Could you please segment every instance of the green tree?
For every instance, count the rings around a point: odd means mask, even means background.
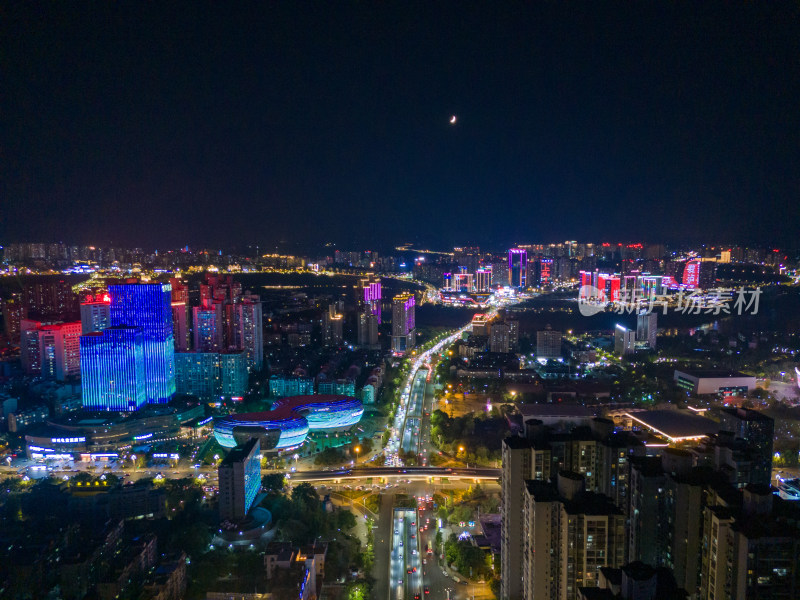
[[[270,493],[275,492],[281,492],[284,488],[286,484],[285,474],[281,473],[273,473],[262,476],[262,486],[264,490]]]
[[[92,474],[86,471],[80,471],[79,473],[72,477],[72,482],[76,484],[79,483],[85,485],[94,481],[94,478]]]

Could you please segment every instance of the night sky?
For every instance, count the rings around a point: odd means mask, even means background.
[[[0,11],[0,240],[160,246],[330,241],[345,249],[380,247],[407,240],[438,247],[473,242],[492,249],[545,240],[758,242],[800,246],[800,4],[767,2],[563,3],[318,2],[286,2],[280,4],[75,2],[3,4]]]

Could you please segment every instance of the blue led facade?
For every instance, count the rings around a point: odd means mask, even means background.
[[[173,328],[171,301],[171,284],[158,283],[154,284],[129,284],[108,286],[111,298],[110,317],[112,326],[125,326],[141,328],[143,339],[145,384],[147,403],[152,404],[168,403],[175,393],[175,374]]]
[[[302,445],[310,431],[327,431],[347,429],[358,423],[363,415],[363,405],[360,399],[347,396],[312,395],[294,397],[275,403],[273,410],[264,412],[236,414],[215,420],[214,431],[215,438],[223,447],[232,448],[242,441],[236,437],[245,438],[249,436],[265,436],[261,446],[266,450],[281,450]]]
[[[256,452],[245,461],[244,466],[245,513],[249,511],[253,504],[261,488],[261,461],[260,448],[257,444]]]
[[[101,332],[87,334],[80,337],[80,353],[82,384],[82,401],[84,408],[92,410],[134,411],[146,404],[145,369],[143,335],[139,328],[121,326],[108,328]]]

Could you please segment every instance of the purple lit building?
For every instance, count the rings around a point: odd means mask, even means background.
[[[377,324],[381,323],[382,286],[380,277],[373,277],[371,276],[360,280],[359,285],[361,292],[360,299],[373,315],[377,316]]]
[[[522,289],[527,287],[528,283],[527,279],[528,273],[528,268],[527,251],[523,249],[510,249],[508,257],[509,273],[510,286]]]

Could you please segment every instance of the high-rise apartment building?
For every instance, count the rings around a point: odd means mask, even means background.
[[[631,459],[629,489],[629,514],[630,520],[628,534],[628,556],[631,561],[640,561],[646,564],[657,565],[661,557],[661,549],[657,543],[659,531],[660,516],[663,512],[666,495],[659,491],[664,489],[666,481],[661,458],[657,456],[640,456]]]
[[[481,259],[480,248],[478,247],[455,247],[453,258],[458,267],[464,267],[467,273],[475,273],[479,268]]]
[[[770,417],[756,410],[741,408],[723,408],[720,412],[720,422],[723,429],[733,432],[736,438],[744,439],[754,452],[755,460],[751,468],[749,483],[769,485],[771,481],[772,462],[773,458],[774,420]]]
[[[623,432],[614,432],[613,422],[606,419],[594,418],[589,426],[574,427],[570,433],[557,433],[538,420],[525,424],[526,438],[511,436],[502,442],[501,569],[501,599],[528,598],[533,591],[532,582],[537,578],[530,573],[537,570],[530,538],[538,535],[542,530],[533,533],[524,529],[525,493],[528,480],[549,481],[557,472],[566,471],[574,474],[563,481],[579,480],[581,490],[595,493],[605,519],[603,527],[607,527],[609,514],[613,512],[615,560],[622,560],[625,548],[624,533],[618,531],[618,516],[624,517],[628,504],[628,461],[630,457],[644,454],[645,447],[638,439]],[[584,577],[583,586],[595,586],[596,578]],[[560,587],[565,595],[554,595],[553,598],[566,597],[566,583]],[[609,511],[608,504],[618,507],[619,511]],[[536,549],[535,559],[544,559]],[[554,518],[562,512],[551,512]]]
[[[21,331],[20,326],[21,322],[26,316],[26,312],[21,299],[16,294],[3,300],[2,304],[5,336],[11,344],[18,344],[20,341],[20,335]]]
[[[78,296],[72,290],[71,284],[67,281],[58,277],[47,276],[38,278],[34,281],[25,284],[22,293],[22,302],[29,317],[44,320],[52,320],[63,321],[77,319],[79,310]]]
[[[374,349],[379,347],[378,324],[378,318],[367,307],[363,312],[359,313],[358,320],[358,333],[357,342],[360,347]]]
[[[260,441],[254,437],[242,445],[230,451],[218,468],[219,492],[219,505],[220,519],[235,522],[244,520],[255,500],[261,487]]]
[[[507,319],[503,321],[491,324],[489,338],[491,352],[509,353],[513,352],[517,349],[519,336],[518,329],[518,321],[511,319]]]
[[[705,507],[703,515],[700,599],[705,600],[742,600],[766,598],[797,598],[800,593],[800,530],[795,519],[789,518],[784,507],[779,508],[781,501],[773,495],[767,486],[753,485],[743,490],[741,507],[721,504]]]
[[[380,277],[371,276],[359,280],[358,295],[358,302],[370,310],[370,312],[376,316],[378,325],[381,323],[382,284]]]
[[[195,351],[202,352],[218,352],[224,349],[225,345],[223,339],[224,335],[223,306],[220,302],[215,304],[207,300],[204,306],[193,307],[193,347]]]
[[[509,280],[509,267],[508,260],[495,260],[491,263],[492,277],[492,283],[497,285],[504,286],[510,285]]]
[[[263,365],[263,349],[264,345],[263,332],[262,304],[259,296],[255,294],[243,294],[239,302],[234,304],[235,312],[234,324],[235,330],[235,347],[245,352],[248,368],[252,370],[260,370]]]
[[[83,407],[89,410],[107,411],[135,411],[147,403],[145,358],[144,353],[144,336],[140,327],[112,326],[101,331],[80,336],[80,355]]]
[[[509,437],[502,442],[502,472],[501,481],[503,502],[501,508],[501,599],[522,599],[523,589],[523,569],[524,533],[521,524],[525,499],[525,482],[530,479],[545,480],[550,478],[552,461],[550,449],[520,437]]]
[[[556,484],[531,479],[525,483],[522,523],[523,553],[516,559],[522,562],[522,593],[519,597],[525,600],[580,600],[580,588],[598,587],[601,567],[622,567],[625,559],[625,518],[621,510],[603,495],[583,491],[583,476],[562,470],[558,475]]]
[[[152,404],[167,403],[175,393],[174,348],[170,284],[161,283],[147,284],[138,284],[113,285],[108,288],[111,299],[111,326],[139,327],[142,332],[147,402]]]
[[[637,315],[636,341],[646,342],[650,349],[655,349],[657,341],[657,314],[654,312],[642,312]]]
[[[235,351],[227,353],[199,352],[175,353],[176,381],[176,393],[193,395],[204,401],[217,401],[243,397],[247,390],[248,380],[247,357],[243,351]]]
[[[330,305],[327,310],[323,315],[322,323],[323,343],[327,346],[340,346],[343,342],[343,333],[344,315],[336,313],[336,305]]]
[[[20,338],[21,364],[23,371],[27,374],[39,374],[41,371],[41,350],[39,338],[39,329],[42,325],[41,322],[29,319],[23,319],[20,324]]]
[[[264,342],[262,305],[260,296],[247,292],[243,293],[241,283],[234,280],[231,276],[221,277],[208,276],[206,282],[200,285],[200,306],[192,308],[193,324],[193,350],[201,352],[220,352],[234,350],[244,350],[249,370],[260,370],[263,365],[263,350]]]
[[[80,375],[80,344],[81,322],[61,323],[45,323],[29,320],[23,320],[21,324],[21,354],[22,366],[26,373],[63,381],[69,377]]]
[[[545,329],[537,332],[536,358],[553,359],[558,358],[562,356],[562,331],[553,330],[548,324]]]
[[[415,297],[413,293],[404,292],[394,297],[392,305],[392,351],[396,353],[404,353],[412,349],[415,345]]]
[[[82,329],[82,334],[101,331],[110,325],[110,296],[107,294],[98,294],[92,296],[80,303],[80,313]]]
[[[635,347],[636,331],[627,328],[620,324],[617,324],[615,328],[614,340],[615,348],[615,353],[620,356],[631,354],[635,353]]]
[[[173,325],[173,333],[175,352],[188,352],[190,348],[189,305],[189,292],[188,287],[180,280],[176,278],[170,278],[170,284],[172,289],[171,294],[171,302]]]

